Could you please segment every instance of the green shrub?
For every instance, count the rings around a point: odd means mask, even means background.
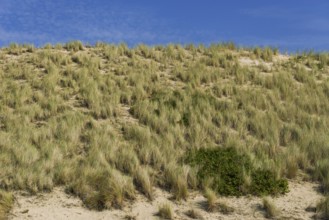
[[[251,174],[252,180],[250,192],[253,194],[258,195],[275,195],[284,193],[288,192],[288,184],[287,180],[283,179],[279,179],[275,176],[274,172],[267,170],[257,170]]]
[[[187,157],[186,162],[191,165],[198,167],[198,176],[200,183],[208,178],[213,178],[213,187],[215,191],[222,195],[235,195],[237,196],[249,193],[257,195],[262,195],[286,193],[288,189],[288,185],[287,180],[281,179],[277,179],[274,173],[268,170],[258,169],[253,168],[249,157],[244,154],[240,154],[233,148],[217,148],[213,149],[202,149],[190,152]],[[250,172],[252,179],[251,185],[249,190],[241,190],[244,184],[245,178],[244,179],[245,172]]]

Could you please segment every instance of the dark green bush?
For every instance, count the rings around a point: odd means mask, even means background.
[[[259,169],[252,172],[252,183],[250,189],[250,193],[254,194],[255,195],[273,195],[285,193],[288,191],[288,183],[286,179],[277,179],[274,173],[268,170],[263,170]]]
[[[286,193],[289,187],[286,179],[277,179],[274,173],[268,170],[260,169],[255,169],[252,165],[250,159],[247,155],[238,153],[236,149],[232,148],[217,148],[213,149],[200,149],[196,151],[190,151],[185,161],[192,166],[198,167],[198,173],[199,183],[209,178],[213,178],[212,186],[215,191],[222,195],[227,195],[238,196],[246,194],[263,195]],[[250,172],[252,179],[251,185],[246,192],[246,190],[242,190],[244,183],[244,175]]]

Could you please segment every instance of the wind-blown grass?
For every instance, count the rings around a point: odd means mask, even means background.
[[[48,191],[59,185],[65,186],[68,191],[80,197],[87,207],[100,210],[112,207],[123,207],[126,201],[135,199],[136,189],[152,200],[154,187],[161,187],[171,192],[176,200],[186,199],[191,188],[202,190],[206,186],[222,195],[269,194],[284,193],[288,189],[286,178],[295,178],[299,172],[306,172],[315,180],[320,181],[324,194],[329,190],[328,160],[329,156],[329,142],[327,133],[329,125],[329,101],[328,54],[304,53],[281,58],[276,49],[256,48],[248,49],[238,48],[233,44],[215,44],[208,47],[200,45],[174,45],[149,47],[143,44],[131,49],[126,44],[114,45],[99,43],[93,47],[84,46],[81,42],[76,41],[61,45],[48,45],[43,48],[14,44],[0,50],[0,188],[5,191],[26,190],[31,192]],[[232,158],[228,157],[226,166],[230,166],[229,160],[238,159],[241,166],[232,179],[224,170],[219,169],[220,177],[213,172],[205,172],[199,160],[184,160],[191,153],[204,152],[205,160],[217,167],[221,163],[205,152],[221,152],[232,148]],[[259,62],[254,65],[246,65],[240,62],[241,57]]]
[[[10,210],[14,202],[14,199],[12,194],[4,191],[2,190],[0,190],[0,219],[6,219],[6,216]]]

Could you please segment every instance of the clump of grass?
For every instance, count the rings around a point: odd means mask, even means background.
[[[66,43],[64,47],[66,49],[70,51],[74,51],[75,52],[81,50],[83,50],[83,45],[81,41],[72,41],[67,43]]]
[[[293,156],[289,156],[287,159],[286,169],[287,171],[287,177],[291,179],[295,178],[297,176],[298,168],[297,158]]]
[[[145,194],[145,196],[151,200],[153,200],[153,195],[152,182],[149,175],[145,169],[145,168],[140,167],[136,170],[135,175],[135,180],[134,180],[137,186],[140,188],[141,192]]]
[[[158,214],[161,218],[166,219],[174,219],[174,215],[171,205],[168,203],[164,203],[160,205],[158,210]]]
[[[264,59],[263,60],[268,62],[272,61],[273,57],[273,55],[277,53],[277,51],[272,49],[272,48],[267,47],[263,48],[257,47],[253,50],[254,55],[258,58]]]
[[[315,168],[313,175],[315,179],[319,180],[321,183],[321,188],[324,193],[328,193],[329,191],[329,171],[328,173],[329,165],[329,160],[326,158],[327,159],[323,159],[316,161]]]
[[[316,207],[316,217],[320,219],[329,219],[329,196],[325,196],[327,197],[318,202],[317,206]]]
[[[44,45],[43,48],[44,49],[48,49],[48,50],[53,48],[53,46],[49,43],[48,43]]]
[[[188,191],[187,178],[188,177],[184,176],[180,169],[175,166],[171,164],[167,166],[167,168],[165,173],[167,181],[166,181],[170,187],[174,195],[174,198],[177,200],[186,199],[188,195]]]
[[[207,200],[207,210],[211,212],[216,211],[218,207],[217,204],[217,198],[216,193],[212,190],[208,188],[206,188],[204,194],[204,195]]]
[[[263,207],[266,213],[266,218],[274,218],[279,216],[280,214],[280,212],[276,206],[273,202],[269,197],[264,197],[263,200]]]
[[[184,166],[183,167],[183,175],[187,181],[188,187],[192,188],[193,189],[197,189],[198,185],[197,173],[196,169],[194,169],[187,165],[186,165]]]
[[[15,55],[19,55],[23,52],[22,48],[23,49],[22,45],[20,45],[16,43],[10,43],[9,47],[8,48],[8,54]]]
[[[1,190],[0,191],[0,219],[6,219],[7,217],[7,215],[11,209],[12,205],[13,207],[14,200],[13,195],[11,193]]]
[[[91,168],[88,168],[76,174],[85,176],[83,179],[81,178],[73,182],[68,189],[67,191],[77,195],[84,201],[88,208],[99,210],[114,207],[118,208],[122,208],[124,204],[125,198],[135,199],[135,194],[134,187],[130,178],[124,176],[115,170],[107,171],[109,170],[95,170]]]
[[[175,199],[179,200],[183,199],[186,200],[188,196],[188,188],[186,180],[186,178],[184,177],[178,176],[173,186],[173,191],[175,198]]]

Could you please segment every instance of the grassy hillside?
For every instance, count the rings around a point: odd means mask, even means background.
[[[124,45],[111,45],[100,43],[93,47],[85,46],[78,42],[71,42],[64,45],[47,45],[43,48],[14,44],[0,50],[0,216],[12,202],[8,192],[20,189],[35,193],[39,191],[50,190],[57,185],[65,185],[68,192],[79,196],[87,207],[100,210],[112,207],[122,207],[127,200],[134,200],[137,190],[152,200],[154,186],[169,190],[177,200],[185,199],[191,189],[206,190],[210,188],[221,195],[262,195],[286,193],[288,189],[287,179],[303,174],[307,178],[320,181],[323,193],[329,193],[329,54],[308,53],[289,56],[284,56],[269,48],[238,49],[232,44],[219,44],[208,47],[191,45],[184,46],[176,45],[148,47],[143,44],[131,49]]]

